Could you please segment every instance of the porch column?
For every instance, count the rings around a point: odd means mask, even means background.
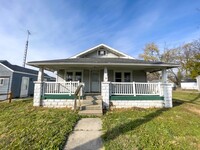
[[[107,67],[104,67],[104,77],[103,81],[106,82],[108,81],[108,74]]]
[[[167,108],[171,108],[172,106],[172,84],[168,83],[167,80],[167,71],[168,70],[164,69],[162,71],[162,86],[163,90],[164,102],[164,107]]]
[[[40,106],[41,104],[41,98],[43,86],[43,76],[44,72],[43,68],[40,68],[38,74],[38,76],[37,81],[33,82],[35,83],[34,89],[34,93],[33,106]]]
[[[109,108],[110,93],[110,82],[102,82],[101,89],[102,87],[101,92],[103,103],[103,107],[108,110]]]
[[[162,83],[167,83],[167,73],[166,69],[162,69]]]

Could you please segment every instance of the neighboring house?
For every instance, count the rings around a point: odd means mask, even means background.
[[[15,65],[10,64],[8,61],[4,60],[0,60],[0,93],[7,93],[12,92],[14,98],[22,97],[33,96],[34,88],[34,81],[37,81],[38,71],[22,67]],[[0,100],[2,100],[7,99],[7,95],[0,95]],[[49,80],[50,77],[49,76],[45,74],[44,77],[44,78]]]
[[[35,85],[34,106],[57,107],[72,107],[74,103],[73,94],[79,84],[84,83],[84,89],[82,93],[82,97],[85,94],[90,95],[90,93],[97,93],[101,94],[104,108],[108,109],[111,104],[117,108],[128,107],[172,107],[172,85],[167,82],[167,69],[177,67],[180,65],[170,63],[156,62],[139,60],[110,47],[104,44],[99,45],[87,50],[67,59],[63,59],[42,61],[38,61],[28,62],[28,64],[39,68],[39,79]],[[162,71],[162,83],[148,83],[146,74],[146,72]],[[56,82],[43,82],[42,78],[44,69],[53,71],[57,71],[57,78]]]
[[[197,83],[197,88],[199,92],[200,90],[200,75],[196,77]]]
[[[197,88],[198,90],[197,83],[196,79],[184,79],[186,80],[182,80],[181,83],[181,89],[186,89],[193,90],[197,90]]]

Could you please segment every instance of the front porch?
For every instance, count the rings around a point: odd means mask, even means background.
[[[112,82],[106,81],[101,83],[101,89],[100,96],[99,100],[102,101],[103,107],[101,108],[108,109],[111,107],[118,108],[140,107],[144,108],[155,107],[172,107],[172,85],[167,83],[161,83],[133,82]],[[36,82],[35,85],[34,106],[55,107],[67,107],[74,108],[75,102],[75,92],[79,85],[86,85],[82,82],[76,81],[54,82],[46,82]],[[79,107],[81,107],[87,99],[86,93],[87,95],[91,95],[85,92],[85,86],[81,89],[78,97],[80,101]],[[35,92],[40,89],[41,94]]]
[[[99,67],[99,69],[89,67],[82,69],[76,67],[77,71],[72,71],[70,68],[66,69],[60,69],[58,72],[57,82],[47,82],[43,81],[43,68],[40,68],[38,75],[38,81],[35,82],[34,106],[55,107],[67,107],[74,108],[76,96],[75,97],[75,92],[79,85],[83,85],[78,96],[80,100],[79,107],[83,104],[86,99],[85,94],[94,92],[100,94],[103,106],[102,109],[109,109],[111,106],[115,108],[121,108],[140,107],[144,108],[155,107],[163,108],[164,107],[172,107],[172,85],[167,82],[167,73],[166,68],[162,69],[162,82],[155,83],[151,83],[146,81],[146,74],[145,70],[138,70],[140,69],[131,70],[130,67],[122,68],[117,70],[113,67]]]

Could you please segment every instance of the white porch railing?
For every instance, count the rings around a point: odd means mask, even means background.
[[[77,88],[81,83],[78,81],[70,81],[68,82],[44,82],[43,89],[43,93],[46,94],[70,94],[68,95],[74,94]],[[82,92],[81,93],[82,95]]]
[[[111,82],[110,87],[111,85],[110,89],[111,91],[111,95],[135,95],[133,96],[140,95],[158,95],[162,96],[163,94],[163,90],[161,89],[163,89],[161,85],[161,83],[152,83],[136,82]]]

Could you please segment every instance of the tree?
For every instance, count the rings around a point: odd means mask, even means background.
[[[190,43],[184,44],[178,47],[169,49],[170,48],[165,48],[163,52],[161,53],[158,46],[154,43],[153,42],[145,45],[144,51],[143,54],[140,54],[139,57],[147,61],[163,61],[161,62],[180,64],[180,67],[176,68],[168,69],[168,78],[177,85],[180,86],[180,83],[182,79],[187,78],[194,78],[199,75],[200,75],[200,39],[194,41]],[[148,74],[147,78],[151,80],[155,79],[159,79],[160,74],[157,72],[158,73]]]
[[[192,53],[190,54],[190,58],[186,64],[186,66],[185,66],[187,69],[189,73],[189,76],[192,78],[196,78],[199,74],[200,76],[200,38],[199,40],[195,40],[192,44]]]
[[[180,62],[181,57],[180,56],[180,48],[176,48],[170,49],[166,48],[162,54],[161,56],[161,60],[162,62],[171,63],[179,64]],[[178,67],[178,68],[173,69],[175,68],[168,69],[168,78],[177,85],[180,86],[180,83],[183,77],[183,73],[181,72],[183,72],[182,67]]]
[[[153,43],[149,43],[145,45],[144,52],[142,55],[141,53],[139,57],[144,59],[146,61],[159,61],[160,54],[158,46],[154,43],[152,42]]]
[[[153,42],[151,43],[146,44],[144,49],[144,53],[139,55],[139,57],[145,60],[146,61],[160,61],[160,52],[158,46],[154,43]],[[159,80],[160,76],[160,73],[158,72],[155,72],[151,73],[147,73],[147,79],[150,80]]]

